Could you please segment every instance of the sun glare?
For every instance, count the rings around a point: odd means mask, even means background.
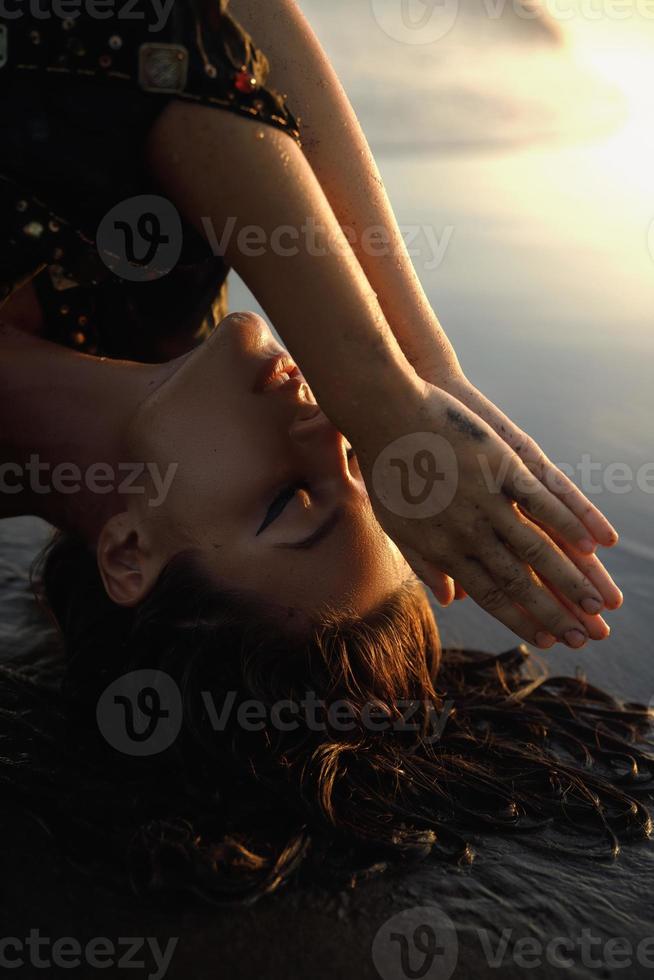
[[[612,4],[610,0],[594,1],[593,10],[603,9],[603,16],[590,17],[590,0],[574,0],[576,15],[566,26],[566,34],[570,55],[580,68],[591,73],[604,84],[609,83],[622,97],[624,108],[623,121],[610,137],[596,147],[596,153],[620,181],[629,180],[628,192],[652,200],[654,196],[654,73],[654,10],[649,18],[644,16],[644,8],[637,2],[626,8],[624,4]]]

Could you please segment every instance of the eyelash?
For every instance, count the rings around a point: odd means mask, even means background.
[[[309,491],[309,485],[301,481],[300,483],[292,484],[283,489],[277,496],[269,509],[271,510],[283,503],[284,507],[292,499],[299,490]]]
[[[299,482],[290,485],[281,490],[276,496],[270,505],[263,523],[257,533],[258,534],[262,533],[274,520],[278,518],[282,511],[300,489],[309,490],[308,484]]]
[[[282,489],[276,496],[270,505],[263,524],[257,533],[261,533],[274,520],[278,517],[285,507],[292,499],[299,490],[309,491],[311,487],[305,482],[297,482]],[[347,457],[349,461],[356,455],[354,449],[350,447],[347,451]]]

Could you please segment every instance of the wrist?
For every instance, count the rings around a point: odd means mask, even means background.
[[[415,372],[423,381],[434,387],[439,388],[449,393],[453,393],[457,390],[470,385],[456,357],[443,356],[435,357],[432,350],[426,357],[418,357],[412,360],[412,365]]]
[[[356,448],[371,442],[373,436],[393,429],[396,422],[398,413],[403,407],[421,400],[428,386],[407,361],[386,363],[377,370],[369,372],[361,384],[353,385],[348,396],[342,423],[335,422],[339,429]]]

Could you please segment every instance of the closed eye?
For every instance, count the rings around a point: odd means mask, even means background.
[[[256,535],[260,534],[279,517],[289,503],[294,497],[299,490],[309,490],[307,483],[297,483],[288,486],[281,491],[275,498],[269,507],[263,522],[257,531]]]

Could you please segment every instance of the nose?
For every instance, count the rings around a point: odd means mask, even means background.
[[[341,493],[346,486],[352,492],[359,492],[356,480],[350,470],[346,448],[346,439],[317,405],[304,404],[297,407],[289,432],[290,441],[302,455],[303,461],[311,467],[315,478],[336,481]]]

